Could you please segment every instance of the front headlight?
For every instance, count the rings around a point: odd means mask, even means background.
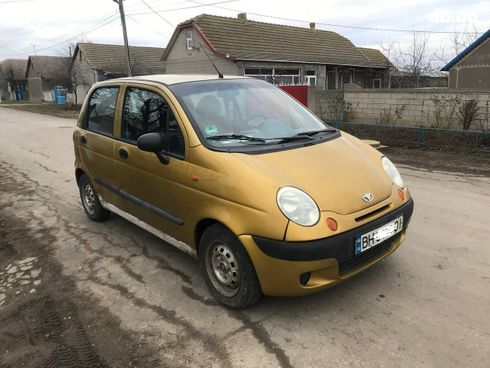
[[[320,216],[320,212],[314,200],[307,194],[298,188],[286,186],[279,189],[277,193],[277,204],[282,213],[290,220],[302,226],[314,226],[318,221]]]
[[[405,188],[404,183],[399,172],[394,164],[386,157],[382,157],[382,164],[384,169],[386,173],[390,178],[393,182],[396,185],[401,188]]]

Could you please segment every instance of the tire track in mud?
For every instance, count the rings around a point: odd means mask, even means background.
[[[200,343],[225,367],[231,366],[231,362],[215,336],[203,333],[194,327],[189,321],[177,316],[175,311],[165,309],[161,306],[153,305],[143,299],[130,294],[126,286],[114,285],[94,277],[88,277],[87,280],[118,290],[123,297],[133,301],[137,307],[151,310],[166,321],[184,329],[188,338],[194,339]],[[80,232],[80,228],[61,216],[53,206],[45,205],[49,210],[53,211],[53,215],[56,219],[56,223],[61,226],[68,236],[74,239],[93,257],[87,264],[90,270],[94,272],[97,270],[96,263],[109,259],[116,263],[124,273],[139,283],[144,283],[144,277],[132,270],[127,263],[131,256],[127,258],[111,254],[103,249],[95,248],[89,239],[94,236],[101,237],[105,243],[109,244],[115,249],[120,248],[112,240],[107,233],[92,231],[85,231],[86,236]],[[67,344],[59,344],[46,364],[47,367],[70,366],[69,362],[77,356]],[[190,283],[191,277],[172,267],[164,259],[152,257],[144,246],[140,254],[157,262],[160,269],[173,272],[185,282]],[[8,164],[8,171],[14,172],[20,176],[25,185],[40,187],[39,184],[14,168],[13,165]],[[47,190],[43,190],[44,195],[39,200],[47,201]],[[29,218],[35,219],[34,213],[30,212]],[[56,320],[56,316],[49,319]]]
[[[257,341],[262,344],[267,352],[274,355],[281,367],[286,368],[292,368],[293,366],[290,362],[290,360],[285,351],[276,343],[272,339],[267,331],[263,326],[260,321],[254,322],[244,311],[234,310],[226,308],[227,314],[232,318],[241,322],[242,326],[229,334],[225,338],[229,337],[229,336],[245,330],[250,330]],[[203,297],[198,294],[190,287],[183,285],[182,290],[188,297],[201,303],[210,306],[222,306],[213,299]]]
[[[17,173],[24,182],[29,182],[34,186],[43,188],[40,198],[56,218],[58,224],[62,226],[68,237],[72,237],[88,252],[92,255],[91,259],[87,260],[86,265],[94,274],[97,270],[97,263],[109,259],[118,265],[122,272],[138,283],[145,284],[144,276],[136,272],[128,265],[132,257],[143,256],[156,262],[158,268],[172,273],[181,279],[183,283],[181,287],[182,291],[187,297],[204,305],[225,308],[213,299],[200,296],[192,288],[192,278],[182,271],[170,265],[168,261],[161,257],[150,254],[149,248],[130,235],[134,249],[128,249],[117,244],[109,237],[108,233],[84,229],[83,231],[79,226],[72,223],[58,213],[58,209],[52,205],[48,205],[52,188],[40,184],[21,171],[15,169],[13,165],[9,164],[7,170]],[[174,310],[169,310],[157,305],[152,304],[130,292],[125,286],[114,284],[94,276],[90,276],[85,279],[117,291],[122,296],[129,300],[138,307],[152,311],[167,322],[182,328],[186,331],[187,336],[201,342],[206,349],[220,360],[224,366],[232,366],[230,359],[223,350],[222,341],[215,336],[204,333],[196,329],[190,321],[178,316]],[[274,355],[281,367],[288,368],[292,366],[286,352],[276,343],[272,340],[269,334],[260,321],[254,322],[245,312],[225,309],[229,317],[240,322],[242,326],[229,334],[235,334],[241,331],[250,330],[257,342],[262,345],[267,352]],[[111,254],[102,248],[95,248],[87,238],[97,236],[103,238],[106,243],[117,249],[124,249],[130,255],[126,257]],[[0,162],[0,170],[4,163]],[[132,250],[140,250],[137,254]]]
[[[177,315],[176,311],[166,309],[161,306],[152,304],[148,302],[144,299],[136,296],[136,294],[129,291],[127,287],[120,285],[106,282],[97,277],[94,276],[87,279],[95,283],[112,289],[120,293],[120,295],[127,299],[135,305],[141,308],[147,309],[152,311],[167,322],[184,329],[186,334],[184,339],[194,339],[203,344],[206,349],[219,359],[219,362],[226,367],[232,367],[228,354],[224,352],[219,340],[213,335],[208,334],[198,330],[191,322]]]
[[[17,192],[12,190],[13,187],[20,188],[12,177],[10,181],[13,185],[6,191],[4,185],[9,179],[3,174],[0,183],[1,192],[0,201],[0,215],[2,227],[0,242],[0,263],[2,270],[6,263],[13,263],[19,258],[36,255],[43,267],[42,283],[28,293],[30,286],[18,286],[5,289],[8,298],[7,303],[0,308],[0,359],[2,368],[28,367],[51,368],[65,367],[74,368],[110,367],[107,361],[100,357],[92,340],[87,333],[85,325],[80,316],[79,308],[83,308],[84,322],[92,321],[95,315],[98,323],[102,323],[105,333],[106,323],[114,323],[109,321],[106,310],[96,309],[85,296],[79,295],[73,281],[61,274],[61,266],[52,256],[51,244],[55,241],[55,236],[36,219],[32,208],[22,213],[29,216],[29,221],[17,218],[11,209],[11,202],[16,202]],[[10,244],[17,251],[8,253],[4,252],[3,244]],[[148,368],[154,366],[138,358],[137,362]],[[118,331],[119,343],[128,341]],[[136,361],[131,357],[126,355],[128,364]],[[129,352],[117,351],[119,356]]]

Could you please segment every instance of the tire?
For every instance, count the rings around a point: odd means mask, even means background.
[[[95,190],[88,177],[83,173],[80,178],[78,183],[79,187],[80,198],[85,212],[88,217],[93,221],[100,222],[105,220],[110,216],[110,212],[102,207],[97,194]]]
[[[199,260],[200,266],[207,284],[213,297],[219,302],[224,305],[234,309],[243,309],[253,304],[258,301],[262,294],[261,289],[256,274],[255,269],[246,251],[237,237],[229,230],[221,224],[215,224],[206,229],[200,240],[199,251]]]

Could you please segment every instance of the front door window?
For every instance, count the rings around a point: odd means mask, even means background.
[[[136,144],[137,140],[141,135],[152,132],[160,133],[166,143],[165,152],[172,154],[179,157],[184,157],[184,141],[183,136],[172,110],[162,96],[154,92],[145,89],[135,88],[127,88],[121,130],[121,137],[125,142]]]

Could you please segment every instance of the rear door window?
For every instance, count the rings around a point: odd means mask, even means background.
[[[113,136],[115,113],[118,95],[119,91],[119,87],[102,87],[94,91],[90,97],[85,128],[96,133],[112,137]]]

